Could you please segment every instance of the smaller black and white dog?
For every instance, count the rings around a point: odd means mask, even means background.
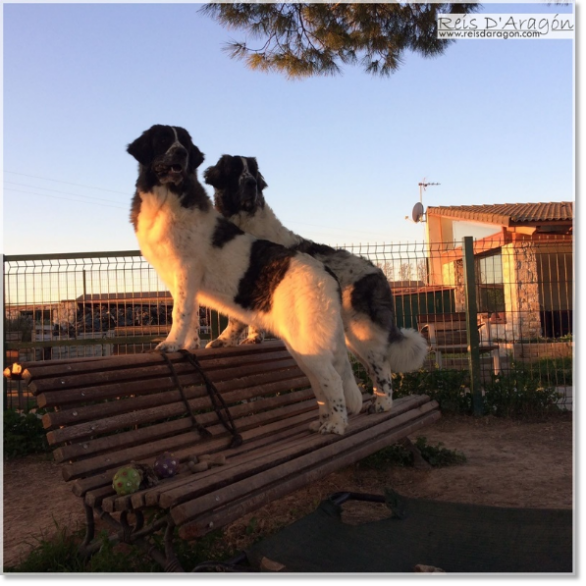
[[[130,144],[126,150],[139,162],[139,174],[131,210],[131,220],[143,255],[155,269],[173,296],[172,326],[168,338],[156,348],[167,352],[199,348],[199,319],[198,302],[247,324],[271,331],[281,339],[309,379],[319,405],[319,421],[311,428],[322,433],[344,434],[348,413],[358,413],[362,406],[362,395],[355,381],[344,341],[339,284],[320,262],[308,255],[247,234],[216,211],[196,175],[196,170],[205,158],[184,128],[156,124]]]
[[[284,227],[265,200],[263,191],[267,186],[254,157],[223,155],[215,166],[209,167],[204,174],[205,182],[215,187],[215,207],[227,218],[247,233],[284,245],[290,250],[302,251],[319,260],[336,275],[342,290],[342,314],[348,348],[365,367],[373,384],[375,396],[373,411],[388,411],[392,405],[392,372],[407,372],[421,367],[428,352],[427,342],[417,331],[410,329],[397,329],[394,320],[394,304],[389,282],[382,271],[365,258],[305,239]],[[232,319],[226,329],[214,344],[233,344],[245,326]],[[252,338],[257,333],[253,330],[247,338]]]

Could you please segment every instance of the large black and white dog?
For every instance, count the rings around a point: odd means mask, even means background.
[[[174,299],[172,327],[166,340],[158,345],[157,349],[168,352],[199,347],[199,319],[198,302],[248,324],[271,331],[282,339],[300,367],[308,376],[319,405],[320,420],[311,427],[323,433],[344,434],[348,414],[360,412],[362,397],[353,375],[344,340],[339,283],[320,262],[308,255],[247,234],[217,212],[196,175],[196,170],[205,158],[184,128],[155,125],[130,144],[126,150],[139,162],[139,174],[131,210],[131,218],[142,253],[169,289]]]
[[[394,320],[394,303],[389,283],[383,272],[366,259],[341,249],[336,249],[307,240],[284,227],[264,199],[263,190],[267,185],[259,170],[256,158],[250,157],[223,155],[215,166],[209,167],[204,174],[205,181],[215,188],[215,207],[227,218],[244,231],[258,237],[282,244],[292,251],[302,251],[323,262],[337,277],[342,289],[343,317],[347,347],[365,367],[374,386],[375,400],[373,406],[374,411],[388,411],[392,405],[392,372],[407,372],[421,367],[428,351],[427,343],[419,333],[411,329],[397,329]],[[213,345],[232,345],[245,326],[231,319],[228,326]],[[257,332],[253,331],[249,333],[248,341],[254,341]]]

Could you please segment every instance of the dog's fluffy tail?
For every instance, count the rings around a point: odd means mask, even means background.
[[[405,329],[401,328],[399,331],[401,336],[390,344],[388,356],[389,364],[392,372],[409,372],[421,368],[428,353],[428,345],[426,340],[420,333],[413,329]]]

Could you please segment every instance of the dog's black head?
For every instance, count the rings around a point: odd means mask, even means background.
[[[252,215],[259,209],[264,208],[265,203],[262,191],[268,186],[258,168],[257,160],[253,157],[223,155],[216,164],[205,170],[204,175],[205,182],[215,188],[214,202],[218,211],[228,218],[242,211],[247,212]]]
[[[193,143],[189,134],[186,130],[180,127],[160,125],[154,125],[128,146],[127,151],[141,164],[141,170],[145,171],[153,184],[171,184],[177,186],[181,185],[188,176],[194,173],[196,169],[204,160],[204,156]]]
[[[130,218],[136,230],[141,209],[142,198],[139,193],[149,193],[155,186],[163,185],[177,196],[182,207],[191,209],[198,208],[204,212],[211,208],[211,201],[197,178],[196,169],[204,161],[204,156],[193,143],[188,132],[180,127],[154,125],[128,146],[127,150],[139,163],[139,174],[136,185],[137,189],[132,201]]]

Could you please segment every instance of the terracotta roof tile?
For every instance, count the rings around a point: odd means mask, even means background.
[[[453,217],[500,224],[506,226],[519,223],[531,223],[553,221],[572,221],[574,217],[573,202],[549,202],[544,203],[504,204],[451,206],[431,206],[427,208],[427,214]]]

